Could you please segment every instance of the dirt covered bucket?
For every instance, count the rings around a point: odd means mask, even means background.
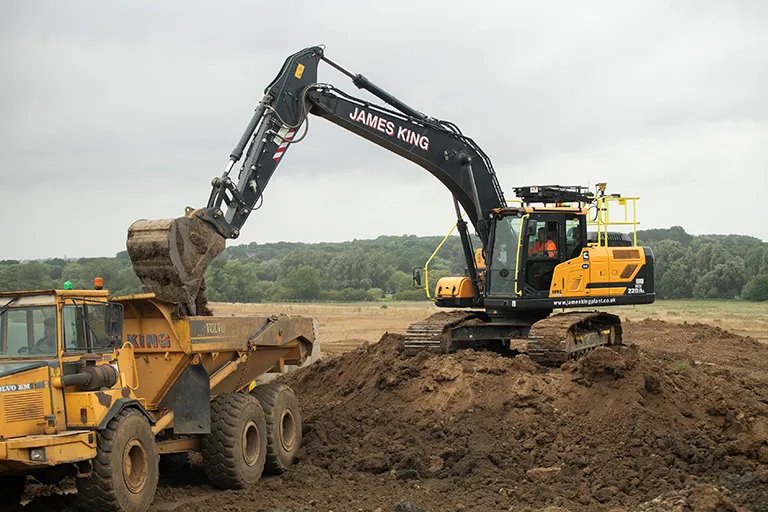
[[[142,283],[144,290],[151,293],[162,299],[179,304],[182,314],[191,315],[204,315],[209,314],[206,304],[204,275],[209,263],[224,250],[226,240],[209,224],[196,215],[197,211],[188,208],[184,217],[172,219],[138,220],[129,227],[126,246],[135,272]]]

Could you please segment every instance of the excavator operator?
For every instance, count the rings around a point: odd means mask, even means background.
[[[545,228],[542,227],[537,230],[537,241],[529,251],[529,256],[536,255],[551,257],[555,257],[557,250],[556,245],[551,236],[547,236]]]

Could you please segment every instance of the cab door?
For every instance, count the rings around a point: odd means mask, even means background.
[[[521,248],[520,281],[524,284],[521,288],[523,292],[523,297],[534,298],[545,298],[550,296],[550,290],[553,286],[553,280],[556,267],[565,260],[564,233],[563,227],[565,222],[565,216],[560,213],[534,213],[525,221],[523,242]]]
[[[586,240],[586,220],[583,215],[569,214],[564,214],[564,237],[563,241],[565,250],[563,262],[555,270],[552,282],[551,297],[580,297],[585,296],[590,278],[590,265],[589,252],[584,241]]]

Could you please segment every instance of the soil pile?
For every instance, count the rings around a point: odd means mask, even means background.
[[[625,347],[615,350],[601,348],[558,369],[545,369],[523,354],[510,359],[490,352],[463,351],[457,354],[404,356],[401,335],[387,334],[378,342],[317,363],[280,378],[296,390],[305,422],[304,444],[297,464],[282,476],[266,478],[251,490],[220,492],[207,486],[200,470],[194,467],[163,481],[152,510],[195,512],[214,508],[225,511],[389,511],[398,510],[447,511],[538,510],[715,511],[768,510],[768,346],[706,325],[681,325],[649,320],[624,324]]]
[[[768,500],[768,347],[710,326],[647,321],[626,325],[626,341],[650,342],[651,351],[632,346],[616,351],[602,347],[558,370],[547,371],[523,355],[510,359],[492,353],[467,351],[446,356],[420,355],[409,359],[402,355],[402,337],[388,334],[379,343],[315,365],[285,378],[300,398],[307,424],[303,465],[311,465],[337,477],[357,472],[403,481],[437,480],[441,495],[422,504],[427,510],[444,510],[445,504],[461,500],[466,508],[479,510],[555,506],[576,510],[634,508],[661,495],[699,496],[690,487],[707,483],[727,489],[718,495],[721,502],[757,509]]]

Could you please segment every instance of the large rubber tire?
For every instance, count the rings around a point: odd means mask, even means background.
[[[293,463],[295,457],[301,446],[302,440],[302,419],[298,401],[292,389],[285,384],[267,383],[255,387],[251,392],[260,402],[265,414],[267,429],[267,453],[265,469],[266,474],[280,474],[287,470]]]
[[[142,413],[134,409],[126,409],[109,422],[106,428],[97,434],[97,457],[92,461],[93,468],[89,478],[76,478],[76,486],[82,503],[87,510],[103,512],[146,512],[153,501],[158,482],[159,470],[159,457],[156,450],[154,435],[146,418]]]
[[[241,489],[256,483],[263,473],[267,450],[266,424],[262,408],[258,400],[246,393],[225,393],[215,398],[211,405],[211,433],[201,440],[201,448],[204,472],[212,485],[222,489]]]
[[[5,477],[0,477],[0,510],[7,510],[20,504],[25,488],[27,477],[25,476],[7,476]]]

